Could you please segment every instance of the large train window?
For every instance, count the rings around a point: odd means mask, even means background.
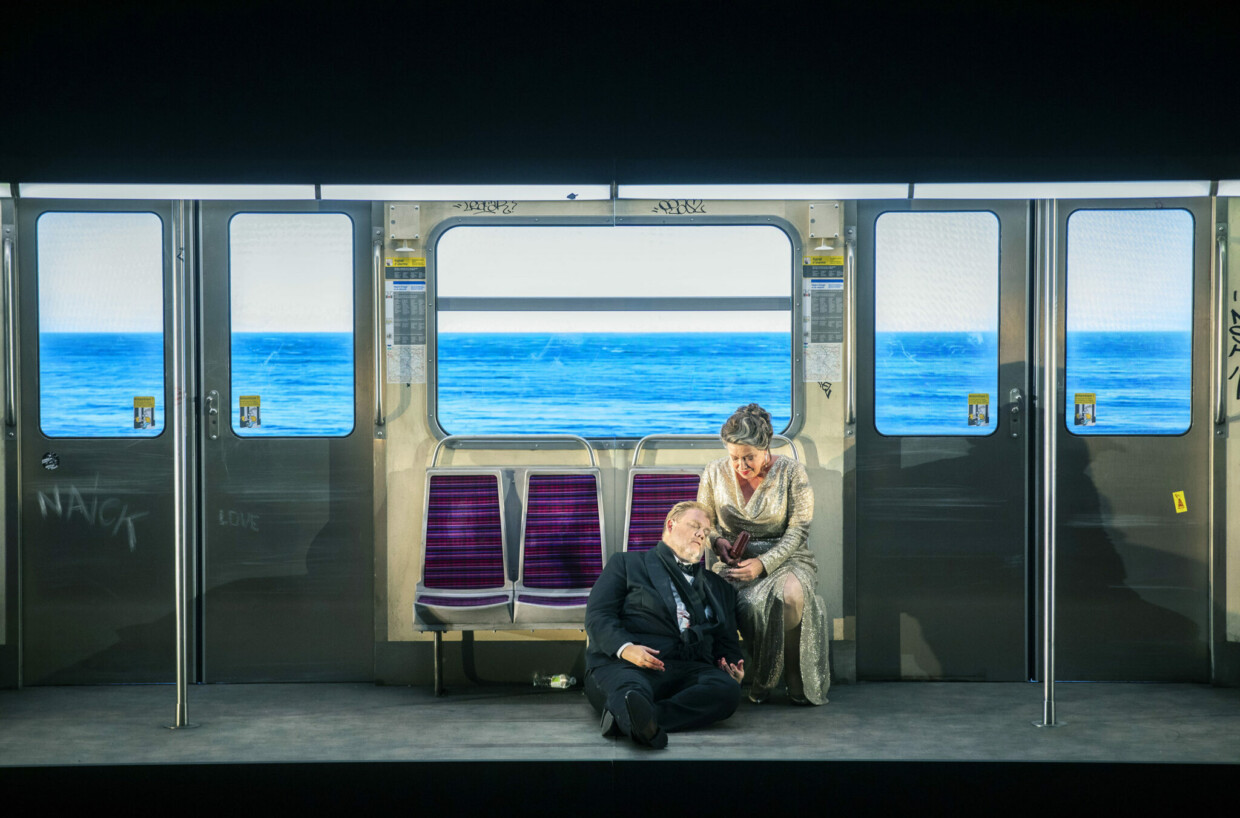
[[[165,425],[164,397],[163,222],[155,213],[115,212],[46,212],[37,221],[39,361],[39,419],[41,431],[48,437],[150,437],[160,435]]]
[[[337,213],[238,213],[229,222],[230,273],[232,429],[239,436],[346,436],[354,428],[353,223],[348,215]]]
[[[759,402],[771,411],[776,429],[785,429],[792,419],[792,242],[780,228],[764,225],[503,226],[467,225],[446,230],[435,245],[437,372],[435,406],[440,427],[449,434],[571,433],[594,437],[637,437],[653,433],[714,433],[739,404]]]
[[[998,424],[988,415],[998,403],[999,222],[994,213],[982,212],[886,212],[878,217],[875,227],[875,423],[878,433],[890,436],[992,435]]]
[[[1077,210],[1067,220],[1065,375],[1065,415],[1068,431],[1081,435],[1172,435],[1186,433],[1191,423],[1192,264],[1194,219],[1189,211],[1181,209],[1131,209],[1123,210]]]

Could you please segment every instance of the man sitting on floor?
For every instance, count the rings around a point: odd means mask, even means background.
[[[729,717],[738,705],[744,673],[735,618],[735,592],[726,581],[703,567],[702,559],[711,525],[706,507],[696,501],[675,504],[667,516],[661,543],[644,553],[622,553],[611,557],[589,596],[585,621],[589,642],[586,658],[585,692],[593,707],[602,713],[603,736],[626,734],[640,745],[661,748],[667,745],[667,732],[701,727]]]

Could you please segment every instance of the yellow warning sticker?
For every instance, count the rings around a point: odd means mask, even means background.
[[[988,393],[970,393],[968,396],[968,426],[984,426],[989,425],[989,397]]]
[[[809,264],[817,266],[842,266],[844,263],[844,256],[840,255],[811,255],[809,258]]]
[[[1175,507],[1176,513],[1183,513],[1187,511],[1185,495],[1184,491],[1177,491],[1172,494]]]
[[[1074,426],[1096,426],[1096,393],[1074,393]]]
[[[260,396],[256,395],[243,395],[239,397],[240,411],[239,424],[241,428],[247,428],[256,427],[261,425],[260,407]]]
[[[155,398],[152,396],[135,396],[133,400],[134,418],[134,429],[153,428],[155,424],[154,414],[155,404]]]
[[[405,268],[427,267],[425,257],[415,256],[405,256],[394,258],[386,258],[386,267]]]

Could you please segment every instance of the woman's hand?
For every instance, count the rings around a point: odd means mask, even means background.
[[[730,566],[735,566],[738,564],[731,554],[733,546],[726,538],[720,537],[715,539],[712,545],[712,549],[719,558],[723,562]]]
[[[752,581],[760,577],[764,571],[764,566],[760,559],[754,558],[739,561],[736,567],[728,569],[725,573],[726,577],[732,580],[746,582]]]
[[[744,663],[743,659],[739,660],[736,664],[729,664],[723,656],[718,661],[717,666],[724,671],[739,684],[743,681],[744,675]]]

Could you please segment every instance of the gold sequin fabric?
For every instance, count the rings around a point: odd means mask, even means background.
[[[737,592],[738,623],[751,657],[744,673],[753,686],[752,695],[758,698],[777,685],[784,670],[784,584],[790,575],[801,583],[805,602],[802,619],[800,645],[800,665],[805,698],[814,704],[825,704],[830,683],[828,660],[828,621],[825,603],[816,593],[817,565],[806,543],[813,514],[813,495],[804,466],[792,458],[776,457],[762,483],[745,502],[728,457],[706,465],[696,498],[708,507],[717,530],[711,534],[734,540],[742,529],[751,533],[745,557],[761,559],[766,574],[751,582],[732,582]],[[712,568],[718,572],[727,567],[719,561]]]

